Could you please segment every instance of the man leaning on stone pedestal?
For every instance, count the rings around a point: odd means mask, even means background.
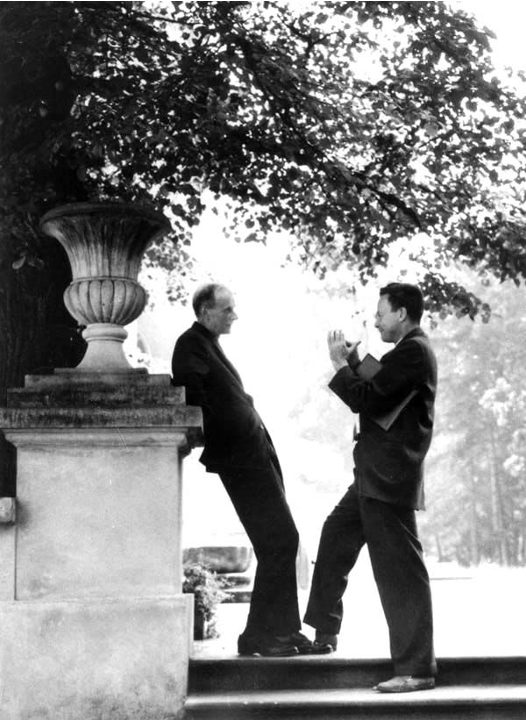
[[[225,355],[219,343],[219,336],[230,332],[233,322],[237,319],[233,294],[220,284],[208,284],[197,290],[193,298],[196,321],[176,342],[172,360],[173,385],[185,387],[187,404],[202,407],[204,426],[204,450],[200,459],[209,472],[218,474],[254,548],[257,566],[246,629],[238,638],[239,655],[285,656],[329,653],[332,649],[330,645],[313,642],[300,632],[301,628],[297,594],[296,565],[299,537],[285,494],[283,478],[278,458],[270,436],[255,408],[252,398],[245,391],[239,374]]]

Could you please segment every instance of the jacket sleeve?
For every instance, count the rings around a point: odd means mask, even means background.
[[[372,380],[364,380],[359,377],[359,365],[356,372],[349,367],[344,367],[338,371],[329,384],[330,389],[355,413],[361,413],[370,417],[378,417],[393,410],[411,392],[421,387],[425,376],[425,352],[418,342],[407,340],[385,355],[381,361],[382,367]]]

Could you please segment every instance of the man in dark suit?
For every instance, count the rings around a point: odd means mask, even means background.
[[[242,655],[282,656],[331,652],[331,646],[314,643],[302,634],[297,595],[296,560],[299,538],[286,498],[280,465],[271,439],[254,406],[252,398],[245,392],[240,376],[225,355],[219,343],[219,336],[229,332],[236,317],[233,294],[222,285],[210,284],[198,289],[192,301],[197,320],[176,342],[172,362],[173,385],[186,387],[186,403],[202,407],[204,427],[204,450],[200,459],[208,471],[219,475],[253,546],[257,561],[257,567],[246,628],[238,639],[238,651]]]
[[[375,580],[389,628],[391,653],[395,671],[394,678],[375,686],[379,692],[403,692],[434,688],[436,668],[433,646],[433,628],[430,584],[417,531],[415,510],[423,508],[423,462],[431,442],[437,375],[436,360],[428,339],[420,327],[420,320],[423,313],[423,297],[418,286],[393,282],[381,290],[375,324],[384,342],[395,343],[395,348],[382,357],[380,370],[370,379],[365,380],[357,350],[358,343],[348,343],[341,331],[330,332],[328,340],[330,356],[336,372],[329,385],[334,393],[359,416],[360,427],[354,450],[354,482],[326,520],[322,531],[305,622],[316,629],[316,639],[321,643],[330,643],[335,650],[343,616],[342,601],[349,575],[363,545],[367,544]],[[389,414],[396,416],[390,427],[384,421]]]

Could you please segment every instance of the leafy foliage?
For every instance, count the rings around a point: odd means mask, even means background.
[[[206,637],[215,637],[217,633],[215,626],[215,618],[218,605],[230,596],[225,590],[228,586],[228,582],[204,565],[197,563],[185,563],[183,567],[183,593],[194,594],[194,621],[201,619],[206,623]]]
[[[1,66],[3,71],[2,160],[6,171],[0,193],[6,226],[2,253],[20,270],[24,262],[39,262],[33,243],[36,220],[48,207],[72,200],[114,198],[156,203],[171,215],[173,235],[148,253],[148,261],[185,273],[191,262],[185,249],[207,197],[229,202],[232,227],[242,240],[263,240],[270,229],[294,232],[303,262],[319,273],[348,262],[364,280],[389,261],[388,246],[393,240],[420,232],[428,232],[433,251],[420,259],[430,268],[425,284],[432,308],[447,304],[473,316],[481,303],[436,272],[455,258],[519,282],[525,271],[523,198],[524,101],[498,79],[491,67],[489,37],[471,19],[439,2],[321,2],[296,9],[284,3],[255,2],[93,3],[6,3],[0,9]]]

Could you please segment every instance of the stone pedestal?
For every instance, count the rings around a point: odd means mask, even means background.
[[[172,720],[181,716],[186,690],[192,619],[192,596],[182,595],[181,502],[181,460],[191,446],[200,442],[201,411],[184,405],[184,390],[170,387],[169,376],[130,375],[127,384],[112,385],[113,378],[85,373],[70,376],[64,371],[53,376],[27,378],[25,388],[9,391],[8,407],[0,412],[0,423],[7,439],[17,447],[17,522],[0,526],[0,659],[2,720]]]

